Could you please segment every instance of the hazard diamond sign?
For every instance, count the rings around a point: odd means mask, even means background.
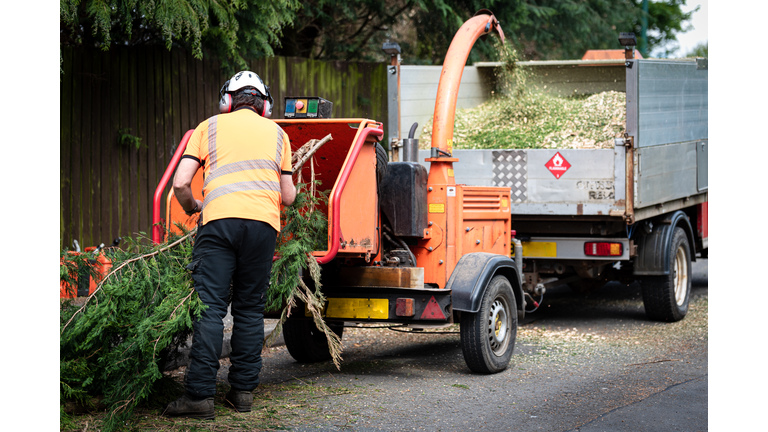
[[[556,178],[559,179],[571,166],[558,151],[545,165]]]

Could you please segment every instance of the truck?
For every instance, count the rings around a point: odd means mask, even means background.
[[[443,65],[435,103],[432,146],[424,161],[389,162],[380,143],[385,136],[383,123],[369,118],[336,119],[316,112],[314,117],[296,115],[275,121],[289,135],[294,151],[304,142],[330,135],[334,138],[315,153],[314,175],[323,182],[320,188],[329,198],[321,208],[328,220],[327,248],[312,253],[322,269],[322,291],[328,301],[322,313],[330,328],[342,338],[345,324],[376,323],[420,329],[446,327],[458,322],[463,355],[468,368],[475,373],[496,373],[507,369],[515,346],[518,324],[536,295],[542,295],[550,281],[541,275],[558,274],[566,278],[571,274],[600,277],[609,262],[636,263],[631,268],[650,272],[659,287],[675,269],[689,267],[698,243],[693,229],[677,231],[689,221],[688,205],[649,217],[616,204],[636,195],[614,195],[610,210],[595,198],[570,207],[578,208],[577,231],[569,233],[550,228],[572,214],[541,216],[534,207],[520,219],[515,216],[522,203],[516,190],[507,185],[468,185],[457,182],[461,164],[452,146],[453,126],[459,83],[470,50],[478,38],[495,31],[503,41],[504,35],[492,12],[483,9],[462,25],[451,43]],[[292,357],[301,363],[331,359],[326,339],[300,304],[283,325],[285,344]],[[182,155],[192,131],[188,131],[182,139],[157,188],[154,201],[152,240],[162,241],[160,210],[165,188]],[[630,135],[618,150],[632,149],[632,157],[610,150],[614,184],[625,178],[615,161],[647,163],[645,158],[635,162],[636,136]],[[167,224],[193,227],[198,220],[187,217],[171,192],[165,195]],[[582,266],[563,253],[566,245],[591,253]],[[537,250],[551,248],[552,238],[559,253],[551,263],[531,254]],[[201,199],[202,177],[200,171],[191,184],[196,198]],[[563,176],[566,180],[584,168],[572,163]],[[311,99],[298,97],[286,102],[286,107]],[[676,245],[671,262],[667,257],[668,245]],[[311,177],[309,165],[300,172],[304,179]],[[573,156],[567,151],[562,151],[563,165]],[[602,163],[607,155],[600,153],[594,163]],[[606,257],[603,250],[613,253],[618,246],[620,253]],[[661,257],[645,252],[652,247]],[[617,191],[627,183],[622,182],[611,189]],[[683,202],[700,200],[699,194]],[[603,177],[591,176],[593,182]]]
[[[626,94],[626,130],[610,149],[531,149],[455,150],[452,155],[462,160],[455,169],[456,182],[509,187],[513,202],[511,211],[512,228],[523,245],[523,289],[528,300],[540,304],[548,287],[566,284],[578,293],[588,293],[611,281],[640,282],[646,315],[651,319],[669,322],[682,320],[688,311],[693,260],[708,257],[708,88],[707,59],[648,60],[634,58],[630,45],[618,67],[624,70],[623,90]],[[537,67],[547,66],[547,75],[556,75],[563,81],[575,80],[596,61],[539,61]],[[417,156],[423,160],[429,152],[421,149]]]

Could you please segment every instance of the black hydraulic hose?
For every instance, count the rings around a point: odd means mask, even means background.
[[[383,232],[389,241],[396,245],[399,245],[404,248],[404,250],[408,252],[410,259],[412,262],[413,266],[416,266],[416,260],[415,256],[412,252],[408,246],[403,240],[396,236],[389,226],[382,224],[385,230],[394,237],[395,237],[396,241],[391,238]]]

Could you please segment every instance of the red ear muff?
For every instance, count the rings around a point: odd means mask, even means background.
[[[270,101],[265,99],[263,102],[263,110],[261,114],[262,117],[267,118],[271,118],[272,110],[271,104]]]
[[[228,93],[224,93],[221,97],[219,104],[219,108],[221,113],[228,113],[231,111],[232,107],[232,96]]]

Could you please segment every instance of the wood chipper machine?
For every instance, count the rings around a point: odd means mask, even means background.
[[[510,247],[520,247],[511,230],[509,188],[470,186],[455,183],[452,165],[460,160],[452,156],[453,123],[460,79],[470,50],[479,37],[496,30],[503,40],[503,33],[493,13],[483,10],[463,24],[452,41],[443,66],[436,99],[429,173],[418,162],[389,162],[379,142],[384,136],[382,124],[371,119],[293,118],[275,120],[289,136],[294,150],[310,139],[320,139],[331,133],[333,139],[315,153],[314,177],[322,181],[320,189],[329,194],[326,212],[328,223],[327,248],[313,253],[322,268],[322,291],[327,299],[323,315],[330,327],[341,337],[345,323],[388,323],[419,329],[448,326],[459,321],[463,354],[470,370],[481,373],[495,373],[507,368],[514,348],[518,319],[524,315],[525,306],[520,277],[523,269],[510,256]],[[326,339],[301,306],[284,324],[284,338],[290,354],[299,362],[321,361],[331,358]],[[155,194],[154,223],[160,222],[159,206],[162,193],[186,146],[191,130],[182,140]],[[169,226],[179,221],[192,227],[197,221],[186,216],[171,192],[167,197],[167,219]],[[192,185],[196,198],[201,199],[201,170]],[[306,98],[297,98],[284,104],[291,109],[306,104]],[[311,177],[308,163],[302,169],[303,179]],[[160,228],[155,226],[154,239],[160,241]]]

